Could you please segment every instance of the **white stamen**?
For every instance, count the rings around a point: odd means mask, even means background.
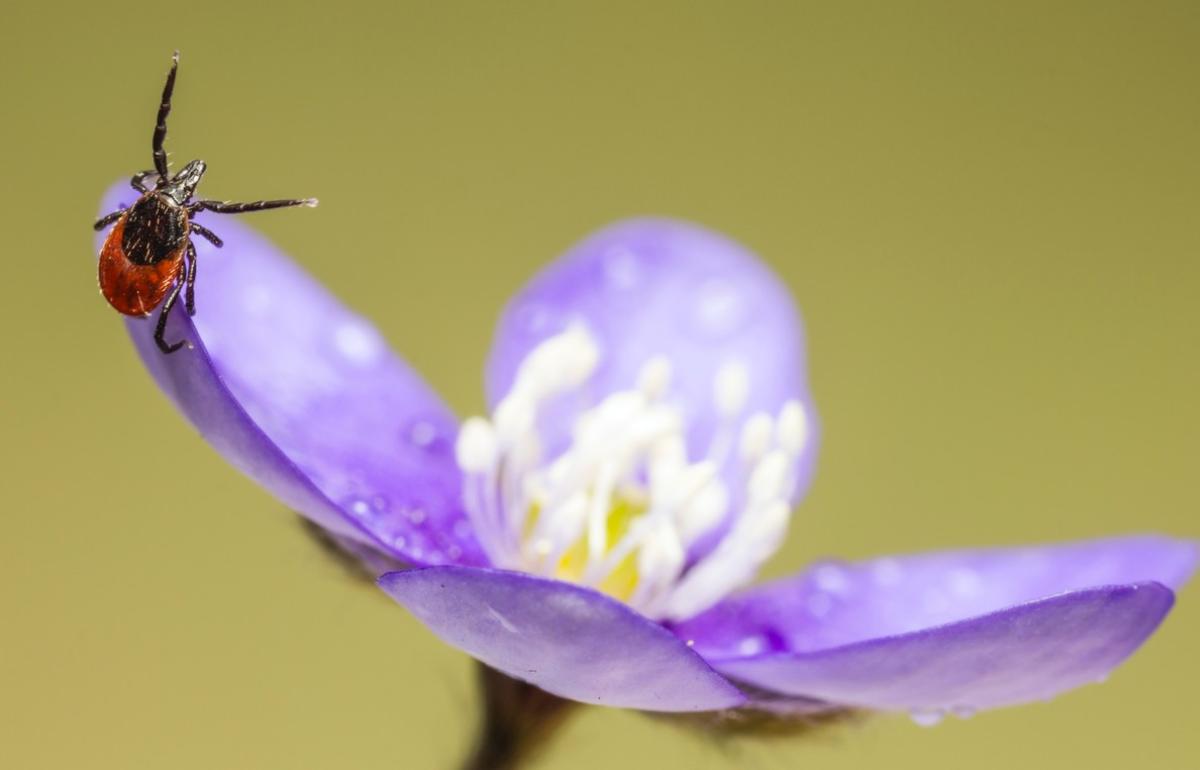
[[[713,385],[713,405],[718,418],[707,454],[708,458],[720,465],[724,465],[731,450],[736,436],[736,421],[744,409],[748,400],[750,391],[749,372],[746,366],[739,361],[727,361],[717,371]]]
[[[774,425],[772,418],[766,412],[758,412],[751,416],[743,425],[740,440],[739,452],[743,462],[752,466],[770,447]]]
[[[564,331],[544,341],[529,354],[521,364],[513,389],[513,393],[524,393],[535,399],[576,387],[590,377],[599,359],[599,350],[591,336],[581,326],[573,325]]]
[[[671,482],[676,474],[687,465],[686,452],[686,445],[681,435],[670,435],[655,443],[651,449],[649,470],[652,487]]]
[[[612,489],[616,479],[616,467],[611,462],[602,464],[597,475],[592,495],[587,524],[588,551],[589,561],[595,562],[602,558],[607,548],[607,517],[611,504]]]
[[[691,545],[703,535],[711,530],[719,523],[729,504],[729,495],[723,484],[715,481],[694,496],[691,504],[682,508],[676,518],[680,537],[685,545]]]
[[[580,493],[571,497],[551,515],[539,516],[532,540],[533,557],[540,565],[551,566],[576,541],[582,536],[588,508],[588,499],[584,494]]]
[[[503,399],[497,406],[494,418],[496,433],[504,444],[510,446],[532,432],[535,418],[533,404],[519,394],[514,393]]]
[[[786,453],[780,450],[772,450],[757,463],[752,472],[748,486],[750,498],[752,503],[769,501],[783,496],[790,466],[790,458]]]
[[[743,363],[736,361],[730,361],[722,365],[718,371],[714,383],[714,402],[719,414],[725,417],[733,417],[738,415],[745,407],[749,394],[749,372]]]
[[[467,473],[483,473],[489,471],[495,463],[497,455],[497,445],[496,436],[490,423],[480,417],[472,417],[463,422],[456,444],[456,455],[459,466]]]
[[[807,414],[801,402],[792,400],[786,403],[780,413],[777,428],[777,436],[780,447],[786,452],[794,456],[800,455],[806,447],[809,435],[809,426]]]
[[[780,545],[785,534],[789,512],[787,504],[781,501],[775,501],[764,508],[744,513],[735,524],[733,528],[712,552],[689,570],[676,586],[661,613],[666,618],[676,620],[684,619],[695,615],[710,607],[726,595],[749,582],[762,564]]]
[[[653,528],[644,540],[638,554],[637,565],[640,581],[629,601],[636,605],[643,605],[660,598],[664,591],[676,580],[686,561],[686,552],[675,531],[668,523],[663,522]]]
[[[652,401],[662,398],[670,387],[671,367],[669,360],[663,356],[658,356],[647,362],[639,372],[638,381],[638,390],[642,392],[646,398]]]
[[[464,475],[464,499],[475,534],[495,566],[578,581],[610,591],[650,617],[681,619],[702,611],[750,579],[786,534],[789,500],[796,486],[795,462],[809,440],[808,416],[799,402],[787,402],[776,419],[763,411],[743,418],[751,389],[749,369],[737,360],[720,366],[711,390],[717,418],[709,450],[699,458],[689,457],[687,424],[671,397],[672,365],[666,356],[651,357],[642,365],[630,389],[612,392],[577,417],[569,432],[568,446],[545,458],[541,435],[551,401],[580,396],[599,363],[600,348],[583,326],[575,325],[537,345],[519,366],[511,389],[496,407],[492,421],[474,417],[463,423],[455,451]],[[689,566],[689,551],[707,534],[721,531],[722,521],[729,525],[712,550]],[[732,500],[739,500],[740,510],[730,512]],[[726,462],[736,448],[736,462]]]

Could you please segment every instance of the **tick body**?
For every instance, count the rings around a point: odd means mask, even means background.
[[[194,199],[194,193],[207,167],[202,160],[191,161],[173,177],[170,173],[163,145],[179,59],[176,52],[165,84],[152,141],[154,170],[136,173],[130,183],[140,195],[132,205],[104,216],[95,223],[96,231],[113,224],[101,250],[98,269],[100,290],[113,308],[128,316],[148,316],[161,305],[154,340],[163,353],[173,353],[183,346],[183,341],[169,345],[164,338],[167,320],[182,289],[186,313],[195,314],[194,288],[197,272],[197,256],[191,237],[198,234],[218,247],[222,246],[221,238],[192,219],[202,209],[218,213],[238,213],[296,206],[316,206],[316,199],[267,200],[241,203]],[[155,181],[151,188],[145,184],[151,177]]]

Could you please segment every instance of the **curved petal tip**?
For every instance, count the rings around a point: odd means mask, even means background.
[[[186,348],[165,356],[153,341],[156,317],[127,319],[128,331],[145,364],[162,390],[220,453],[288,505],[332,532],[358,540],[409,563],[485,563],[460,507],[460,477],[452,453],[457,421],[435,393],[388,347],[381,334],[365,319],[348,309],[267,240],[237,218],[200,213],[224,241],[223,249],[197,237],[196,315],[190,318],[180,305],[169,317],[167,340],[186,340]],[[131,202],[136,195],[123,184],[105,196],[106,211]]]

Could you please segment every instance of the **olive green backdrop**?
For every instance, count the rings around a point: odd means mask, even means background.
[[[1200,7],[1192,2],[1060,3],[379,3],[9,3],[0,26],[3,301],[0,305],[3,531],[0,547],[0,766],[14,768],[448,768],[463,748],[473,718],[469,663],[375,591],[351,583],[309,543],[286,510],[211,452],[156,391],[96,288],[91,223],[103,188],[148,164],[153,112],[172,48],[183,55],[169,145],[177,162],[200,156],[211,164],[202,192],[217,197],[319,195],[319,210],[256,215],[253,221],[336,292],[367,313],[461,413],[481,408],[481,363],[502,301],[544,262],[596,227],[630,214],[667,213],[725,230],[763,255],[794,289],[810,330],[813,386],[826,433],[817,480],[769,574],[780,575],[816,557],[1075,538],[1145,530],[1199,536],[1200,336]],[[1161,632],[1107,682],[1043,703],[921,729],[903,717],[882,717],[808,741],[717,744],[636,714],[594,709],[581,713],[543,758],[540,768],[1069,768],[1198,768],[1200,585],[1187,588]]]

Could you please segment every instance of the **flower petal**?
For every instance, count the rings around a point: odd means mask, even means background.
[[[730,598],[705,613],[676,626],[676,633],[694,642],[697,650],[710,660],[741,657],[768,651],[812,652],[876,638],[901,634],[962,620],[1053,595],[1090,587],[1154,581],[1176,588],[1186,581],[1198,561],[1197,543],[1158,536],[1133,536],[1046,546],[937,552],[847,564],[832,562],[814,565],[802,574],[753,588]]]
[[[380,586],[442,639],[496,669],[562,697],[593,704],[669,712],[701,711],[728,708],[743,704],[745,697],[669,631],[607,596],[584,587],[514,572],[460,567],[435,567],[389,573],[380,578]]]
[[[802,326],[788,290],[758,258],[726,237],[692,224],[664,219],[638,219],[615,224],[589,237],[536,276],[508,305],[498,326],[487,369],[487,392],[493,406],[509,391],[519,364],[537,343],[581,320],[601,345],[601,363],[592,383],[597,399],[614,390],[632,388],[644,362],[663,354],[675,365],[672,386],[687,419],[691,455],[702,456],[716,438],[717,422],[712,389],[718,372],[726,363],[741,362],[750,376],[746,413],[762,410],[775,414],[788,399],[800,399],[807,409],[812,436],[799,465],[800,492],[807,486],[815,454],[816,422],[807,391]],[[580,405],[572,402],[545,422],[549,448],[560,447]]]
[[[460,475],[452,454],[456,420],[437,396],[388,346],[372,325],[346,308],[263,237],[235,218],[202,214],[205,223],[226,241],[222,250],[197,237],[196,316],[189,318],[180,304],[169,318],[167,341],[187,340],[189,347],[167,356],[152,341],[156,316],[128,319],[128,331],[146,366],[164,392],[220,453],[288,505],[332,532],[359,540],[412,563],[485,563],[460,511]],[[132,202],[136,194],[123,184],[105,195],[104,212]]]
[[[1172,591],[1158,583],[1089,588],[944,626],[807,653],[774,653],[719,662],[714,666],[732,678],[788,694],[819,698],[856,707],[934,713],[949,711],[960,713],[1048,698],[1075,687],[1100,680],[1142,644],[1161,622],[1173,603]]]

